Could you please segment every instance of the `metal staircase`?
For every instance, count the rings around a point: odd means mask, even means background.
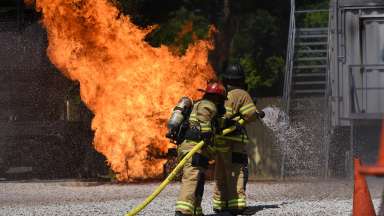
[[[328,23],[318,24],[313,24],[302,21],[313,15],[318,16],[324,14],[328,17],[329,10],[296,10],[295,5],[295,0],[291,0],[291,12],[287,52],[286,67],[286,71],[284,85],[284,94],[283,98],[285,102],[285,110],[288,114],[293,107],[291,107],[292,103],[297,99],[312,97],[326,97],[328,77],[328,39],[329,32]]]
[[[328,60],[327,56],[328,40],[328,28],[322,27],[320,28],[297,28],[296,32],[294,52],[292,77],[291,96],[295,98],[300,97],[324,96],[326,89],[326,79]]]
[[[307,167],[305,163],[293,165],[290,162],[290,155],[283,149],[282,155],[281,174],[282,177],[297,176],[321,176],[326,177],[328,172],[328,149],[327,144],[328,130],[328,117],[329,113],[328,109],[329,79],[329,62],[328,57],[329,29],[326,20],[329,16],[329,10],[296,10],[295,5],[295,0],[291,0],[291,12],[288,41],[286,63],[286,70],[284,84],[283,101],[284,111],[289,115],[289,122],[292,127],[305,128],[305,134],[299,138],[305,146],[293,146],[293,148],[298,148],[298,156],[300,156],[302,161],[313,161],[313,165]],[[315,18],[322,17],[322,22],[316,22]]]

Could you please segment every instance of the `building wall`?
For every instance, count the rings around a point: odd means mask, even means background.
[[[351,86],[360,87],[377,87],[384,86],[384,74],[377,70],[372,73],[360,73],[362,67],[350,67],[351,65],[366,64],[377,64],[382,62],[378,61],[380,52],[367,52],[363,49],[377,47],[381,45],[377,43],[381,40],[375,36],[381,34],[367,34],[364,38],[364,31],[367,31],[362,24],[363,20],[370,16],[374,16],[384,20],[384,2],[380,1],[357,0],[351,1],[339,0],[341,1],[334,0],[331,4],[331,13],[330,58],[330,78],[332,91],[332,95],[330,99],[332,104],[332,126],[349,126],[351,118],[374,118],[376,113],[384,113],[384,106],[382,98],[384,91],[380,90],[376,92],[371,90],[363,94],[360,89],[357,95],[351,95]],[[361,112],[357,117],[352,110],[357,108],[358,101]],[[368,47],[364,48],[364,40]]]
[[[384,112],[384,90],[379,88],[384,88],[384,67],[377,64],[383,64],[384,48],[384,26],[378,23],[384,22],[384,1],[378,0],[332,0],[330,6],[331,11],[330,40],[330,70],[331,96],[329,99],[331,103],[332,128],[329,159],[331,176],[344,176],[353,174],[352,157],[357,156],[361,157],[364,163],[372,163],[376,158],[379,133],[380,126],[379,122]],[[351,87],[360,88],[372,88],[369,90],[357,90],[354,95]]]
[[[257,120],[247,125],[246,129],[251,141],[247,148],[249,156],[249,168],[250,178],[253,180],[259,180],[274,179],[280,177],[281,159],[281,152],[279,147],[276,141],[276,137],[271,129],[265,126],[262,122]],[[267,107],[282,107],[281,98],[275,97],[268,97],[266,98],[259,98],[257,101],[257,107],[261,110]]]

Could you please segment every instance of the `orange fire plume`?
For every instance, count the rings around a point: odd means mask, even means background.
[[[209,41],[199,41],[189,48],[183,57],[175,56],[167,47],[153,48],[143,40],[152,29],[141,29],[133,24],[127,16],[121,15],[118,9],[108,0],[36,0],[36,8],[44,14],[42,21],[47,30],[49,42],[48,55],[53,64],[69,78],[79,81],[81,90],[81,98],[95,115],[91,126],[95,132],[94,143],[95,148],[107,157],[108,162],[120,181],[133,181],[152,178],[162,173],[163,160],[155,158],[153,152],[164,153],[170,145],[165,137],[167,120],[173,107],[181,96],[185,95],[195,98],[199,95],[196,88],[204,88],[207,80],[214,77],[214,72],[208,61],[208,52],[212,47]]]

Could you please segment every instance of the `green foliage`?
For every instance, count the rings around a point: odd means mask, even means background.
[[[304,25],[303,26],[308,28],[309,27],[324,27],[328,25],[328,18],[329,14],[327,13],[322,12],[320,13],[316,13],[306,14],[303,21],[304,23]]]
[[[328,23],[329,13],[325,12],[319,12],[315,13],[308,13],[300,15],[297,15],[297,20],[298,24],[304,27],[323,27],[328,26]],[[329,0],[320,0],[322,1],[318,1],[314,2],[313,1],[305,2],[307,1],[301,2],[299,1],[300,4],[298,6],[299,8],[308,9],[328,9],[329,7]]]
[[[243,67],[246,73],[246,82],[249,88],[251,89],[262,84],[262,78],[260,73],[257,69],[257,65],[255,60],[249,55],[247,55],[240,58],[240,63]]]
[[[281,56],[271,56],[266,59],[265,64],[266,67],[264,71],[265,71],[265,76],[263,76],[264,80],[264,85],[268,87],[272,87],[273,85],[277,80],[283,73],[285,65],[285,61],[283,57]]]
[[[256,89],[260,87],[271,87],[279,80],[277,80],[282,74],[284,69],[285,63],[283,57],[279,56],[275,56],[269,57],[265,60],[265,64],[264,69],[258,70],[259,66],[254,59],[249,54],[240,58],[240,63],[243,67],[246,73],[246,82],[248,86],[248,90],[251,91]]]
[[[325,9],[329,7],[329,0],[315,0],[317,1],[311,0],[296,0],[296,8],[300,10],[309,9]]]
[[[246,81],[248,85],[249,90],[253,90],[262,87],[272,87],[282,75],[284,66],[284,60],[281,53],[280,53],[275,49],[276,45],[280,44],[278,37],[281,31],[276,17],[271,15],[267,10],[257,10],[255,13],[242,16],[240,20],[240,27],[238,32],[234,37],[230,61],[235,62],[239,61],[244,68],[247,75]]]
[[[230,10],[233,20],[237,22],[234,36],[230,42],[230,52],[228,58],[230,62],[239,62],[243,65],[247,76],[246,81],[250,90],[266,89],[270,92],[278,92],[281,87],[281,80],[283,76],[285,49],[287,41],[287,37],[289,17],[289,2],[284,0],[262,0],[258,1],[250,0],[244,0],[240,1],[230,0]],[[135,23],[141,26],[153,25],[155,24],[159,26],[147,36],[146,40],[153,46],[157,47],[163,44],[175,49],[179,54],[183,54],[189,45],[197,39],[206,39],[208,34],[209,25],[214,23],[220,32],[225,27],[224,16],[224,1],[210,0],[183,0],[179,1],[169,0],[156,1],[152,0],[114,0],[119,2],[124,13],[129,14]],[[192,31],[185,31],[185,26],[192,22]],[[258,95],[263,95],[263,93],[258,92]],[[312,1],[302,0],[310,3]],[[310,19],[320,19],[311,17]]]
[[[270,15],[267,11],[263,10],[257,10],[255,14],[246,14],[240,18],[240,24],[238,32],[234,36],[231,56],[235,58],[239,56],[244,55],[244,53],[252,53],[256,51],[264,48],[262,43],[264,42],[268,43],[268,40],[277,35],[278,30],[278,26],[276,24],[276,18]]]
[[[207,19],[203,16],[199,15],[192,11],[190,11],[183,7],[180,8],[180,9],[174,12],[170,13],[171,18],[168,22],[164,23],[157,28],[147,37],[147,41],[149,41],[152,45],[157,47],[163,44],[170,46],[175,46],[182,55],[186,50],[190,44],[194,42],[194,37],[199,40],[203,39],[207,39],[209,27],[209,23]],[[188,24],[188,23],[192,23],[192,31],[188,31],[181,35],[180,34]]]

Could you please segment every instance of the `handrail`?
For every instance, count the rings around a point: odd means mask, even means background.
[[[300,23],[300,16],[306,15],[309,13],[328,13],[329,18],[332,14],[327,9],[301,10],[296,11],[295,4],[295,0],[291,0],[291,9],[288,41],[286,59],[284,83],[283,102],[283,108],[285,112],[289,115],[291,102],[291,97],[294,67],[295,49],[296,29]],[[331,127],[331,118],[330,114],[331,110],[328,99],[331,94],[330,71],[330,51],[331,53],[330,44],[330,35],[331,37],[330,24],[331,20],[332,19],[328,18],[328,24],[327,28],[328,32],[327,63],[326,80],[326,90],[324,98],[326,102],[325,103],[327,110],[326,122],[323,126],[324,136],[323,135],[324,144],[321,148],[325,155],[326,155],[324,159],[325,163],[324,170],[324,176],[326,179],[328,174],[329,160],[329,139]],[[281,170],[280,174],[283,179],[285,176],[285,169],[286,151],[282,148],[282,157]],[[316,28],[308,28],[312,30]]]
[[[323,135],[324,133],[323,139],[325,155],[325,161],[324,159],[325,164],[324,169],[324,178],[328,178],[329,165],[330,137],[332,129],[332,118],[331,114],[332,112],[332,108],[330,105],[330,98],[332,95],[331,72],[331,64],[332,46],[331,41],[332,43],[332,33],[331,29],[332,23],[332,11],[328,10],[327,11],[329,12],[328,23],[328,34],[327,45],[328,43],[327,52],[327,66],[326,77],[325,100],[325,119],[323,129],[324,130]]]
[[[284,83],[283,102],[283,107],[284,111],[288,114],[289,113],[291,88],[293,69],[293,62],[295,46],[296,23],[295,18],[295,0],[291,0],[291,8],[290,21],[289,32],[287,48],[286,65],[286,70]],[[286,152],[283,148],[282,153],[282,155],[280,171],[280,177],[283,178],[285,177],[285,166]]]
[[[376,67],[379,67],[383,69],[384,69],[384,64],[352,64],[347,66],[350,68],[370,68],[379,69]]]
[[[292,79],[293,67],[294,49],[295,45],[295,36],[296,32],[295,17],[295,0],[291,0],[291,8],[289,32],[287,48],[286,65],[286,70],[284,82],[283,102],[285,112],[288,113],[289,111],[290,98],[291,88]]]

